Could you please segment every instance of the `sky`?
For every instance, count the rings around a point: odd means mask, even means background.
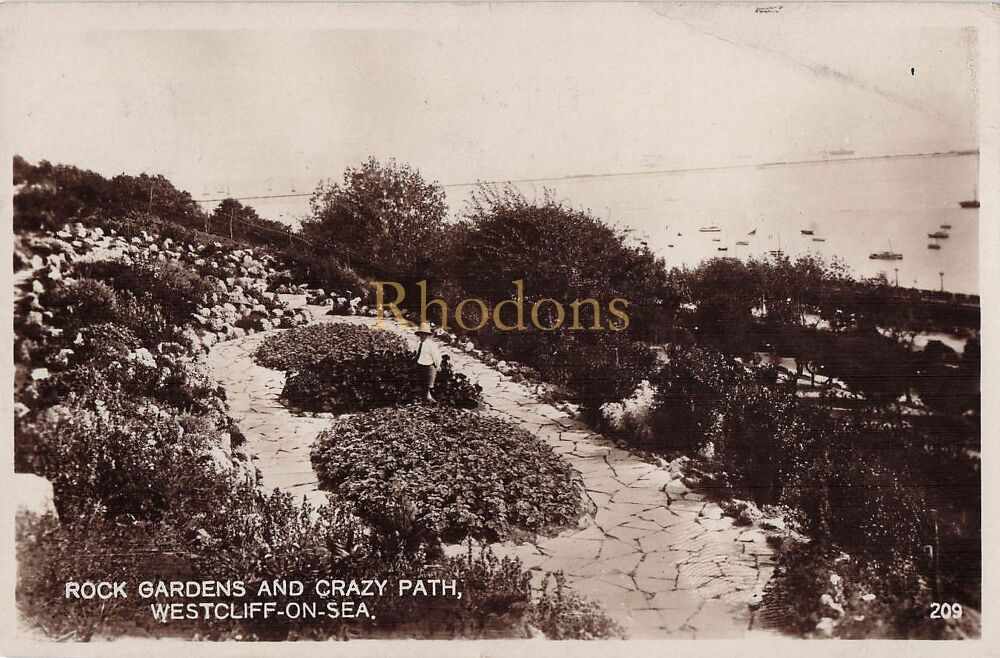
[[[224,10],[207,17],[188,6],[168,14],[149,8],[122,8],[113,21],[95,10],[71,20],[44,15],[8,23],[3,38],[4,131],[16,152],[28,159],[70,163],[105,174],[158,172],[198,198],[303,193],[370,156],[410,163],[428,178],[446,185],[452,212],[461,211],[469,183],[599,174],[597,179],[522,183],[530,195],[547,185],[574,195],[567,201],[642,230],[669,217],[703,217],[723,199],[732,216],[757,215],[759,200],[771,194],[753,166],[761,163],[836,159],[829,151],[853,151],[855,157],[977,149],[977,33],[966,10],[930,6],[782,5],[777,12],[754,11],[767,5],[559,4],[538,5],[309,6]],[[726,190],[713,191],[708,176],[659,194],[658,179],[669,171],[721,167],[748,174],[728,178]],[[285,221],[308,210],[307,197],[252,202],[264,216]],[[635,178],[603,175],[644,173],[645,186],[634,186]]]

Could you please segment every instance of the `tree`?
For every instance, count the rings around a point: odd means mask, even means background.
[[[420,277],[427,269],[430,253],[446,220],[446,208],[444,192],[438,184],[427,182],[417,170],[393,160],[383,164],[371,157],[360,166],[346,169],[342,183],[325,182],[320,184],[310,200],[311,216],[303,221],[302,231],[306,239],[347,259],[352,265],[369,270],[374,274],[404,281]]]
[[[214,209],[210,217],[206,219],[205,232],[213,232],[228,235],[231,239],[237,234],[246,234],[256,228],[263,221],[252,207],[246,206],[234,198],[226,198]]]
[[[692,300],[697,306],[694,318],[696,333],[713,346],[729,354],[746,355],[756,347],[750,341],[750,333],[754,322],[753,310],[759,302],[759,295],[754,285],[750,270],[741,262],[732,258],[713,258],[702,263],[690,274],[688,284]]]

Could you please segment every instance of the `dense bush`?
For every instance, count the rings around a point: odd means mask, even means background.
[[[153,352],[144,348],[127,350],[124,343],[107,343],[92,351],[90,358],[79,364],[57,373],[37,385],[37,405],[43,407],[58,404],[71,394],[81,392],[100,394],[101,398],[140,397],[152,399],[183,412],[207,413],[221,405],[216,384],[209,378],[203,364],[196,363],[177,343],[161,343]]]
[[[57,506],[64,518],[77,518],[96,503],[111,517],[126,513],[137,519],[156,519],[190,491],[205,491],[204,482],[211,479],[210,450],[219,444],[218,436],[206,432],[186,431],[184,418],[173,415],[152,402],[132,401],[87,395],[91,399],[51,407],[41,414],[31,429],[38,455],[37,472],[53,482]]]
[[[401,352],[407,349],[406,342],[398,335],[386,330],[372,329],[362,325],[342,323],[318,323],[267,336],[254,355],[256,362],[265,367],[282,370],[296,369],[317,364],[322,361],[333,362],[351,360],[366,356],[373,352]]]
[[[59,309],[60,313],[53,320],[68,331],[74,330],[86,324],[110,322],[118,318],[121,312],[120,306],[122,302],[116,291],[103,281],[85,277],[68,284],[64,283],[57,284],[39,299],[46,308]]]
[[[495,539],[520,531],[540,531],[575,522],[580,512],[580,498],[571,468],[544,443],[509,422],[471,412],[444,408],[411,406],[340,418],[318,438],[311,457],[322,485],[355,502],[363,515],[370,515],[401,499],[413,502],[423,523],[444,539],[453,540],[468,536]]]
[[[736,363],[725,359],[720,353],[705,349],[672,347],[668,354],[668,361],[658,369],[651,379],[656,391],[650,415],[651,434],[654,448],[689,450],[699,447],[705,439],[705,434],[716,421],[716,408],[726,397],[726,384],[743,376],[740,366]]]
[[[130,293],[140,300],[145,297],[154,300],[163,310],[169,320],[176,324],[184,323],[209,294],[218,289],[212,280],[195,272],[189,267],[180,263],[142,258],[132,262],[111,260],[81,263],[78,270],[81,275],[99,279],[119,291]]]
[[[798,544],[779,551],[779,573],[769,584],[764,606],[756,615],[763,626],[813,637],[836,637],[848,639],[922,639],[928,640],[978,638],[981,631],[978,613],[967,607],[959,620],[929,619],[930,602],[948,597],[935,596],[932,585],[919,575],[916,568],[886,568],[885,564],[855,558],[828,546],[812,544]]]
[[[298,284],[302,283],[325,290],[349,291],[353,294],[361,296],[363,300],[367,298],[371,290],[364,277],[337,256],[320,251],[306,250],[297,245],[282,250],[278,256],[289,272],[289,277],[276,279],[275,283]]]
[[[337,355],[326,358],[311,366],[306,366],[289,373],[281,397],[291,406],[305,411],[328,412],[343,412],[367,410],[421,400],[426,375],[422,367],[417,364],[412,353],[397,351],[388,352],[376,351],[361,357],[345,359]],[[448,367],[439,371],[432,394],[439,405],[471,409],[477,406],[481,396],[481,387],[470,382],[466,376]]]
[[[498,189],[485,186],[473,193],[464,222],[447,230],[435,265],[431,288],[453,308],[460,298],[482,299],[490,308],[511,299],[514,281],[523,280],[525,309],[545,298],[557,300],[565,306],[576,300],[594,299],[603,313],[596,319],[590,304],[581,305],[581,326],[589,327],[596,321],[602,330],[569,329],[570,321],[554,331],[542,331],[530,326],[526,330],[503,331],[490,324],[471,335],[478,347],[492,351],[499,358],[533,367],[548,382],[565,387],[571,396],[591,408],[625,397],[648,375],[655,358],[638,340],[657,338],[659,330],[670,323],[679,295],[664,265],[648,248],[628,246],[625,235],[588,213],[560,203],[547,193],[541,200],[530,200],[513,188]],[[627,300],[628,328],[612,332],[607,325],[623,326],[607,310],[615,298]],[[550,303],[541,307],[540,324],[551,327],[558,320]],[[515,317],[501,317],[506,324],[514,325]]]

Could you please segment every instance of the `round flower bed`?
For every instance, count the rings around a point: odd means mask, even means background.
[[[545,443],[509,422],[470,411],[413,405],[340,418],[317,439],[311,455],[321,486],[353,501],[364,515],[375,516],[405,500],[415,506],[418,521],[444,541],[456,541],[469,536],[493,541],[517,535],[521,532],[542,533],[576,522],[583,508],[572,468]]]
[[[302,411],[338,413],[367,410],[419,401],[423,392],[423,380],[426,375],[416,363],[411,353],[402,351],[374,352],[360,357],[345,359],[335,356],[327,357],[315,365],[305,366],[289,373],[281,397],[290,407]],[[475,408],[480,400],[481,388],[449,367],[439,371],[432,393],[438,403],[448,407]]]
[[[286,370],[316,364],[323,360],[336,361],[361,357],[377,351],[407,351],[406,340],[388,331],[372,329],[359,325],[340,323],[321,323],[297,328],[267,337],[255,353],[255,359],[258,364],[273,369]]]

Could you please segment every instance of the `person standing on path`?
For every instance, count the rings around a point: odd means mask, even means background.
[[[424,401],[431,403],[437,402],[431,393],[435,383],[437,373],[441,366],[442,358],[440,352],[435,344],[430,338],[432,334],[428,323],[422,322],[415,333],[421,339],[417,352],[416,362],[424,372]]]

